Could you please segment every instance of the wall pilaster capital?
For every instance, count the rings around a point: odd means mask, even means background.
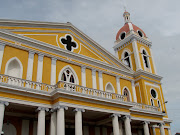
[[[48,113],[49,109],[50,108],[43,107],[39,107],[35,110],[38,112],[39,111],[47,111]]]
[[[97,69],[92,69],[92,73],[93,71],[95,74],[96,70]]]
[[[57,58],[51,58],[51,63],[55,65],[56,65]]]
[[[43,61],[44,55],[42,54],[38,54],[38,59],[39,61]]]
[[[0,101],[0,104],[2,104],[6,106],[10,105],[9,104],[9,102],[5,101]]]
[[[121,77],[120,76],[116,76],[116,80],[119,80]]]
[[[86,66],[82,65],[84,66],[81,66],[81,69],[84,70],[86,69]]]
[[[76,112],[81,111],[81,112],[85,112],[85,109],[80,108],[76,108],[72,111]]]
[[[136,38],[132,38],[131,41],[132,42],[137,42],[137,39]]]
[[[140,123],[144,125],[145,124],[150,124],[150,122],[148,121],[143,121]]]
[[[68,110],[68,107],[67,106],[59,105],[57,106],[56,107],[57,110],[61,109]]]
[[[121,117],[121,115],[119,114],[114,114],[110,115],[110,117]]]

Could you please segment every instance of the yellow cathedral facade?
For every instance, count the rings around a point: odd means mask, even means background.
[[[168,117],[161,85],[161,76],[157,75],[151,47],[153,45],[146,35],[144,31],[132,23],[128,12],[123,13],[125,24],[117,33],[114,45],[115,56],[109,52],[70,23],[60,23],[44,22],[28,21],[6,20],[0,19],[0,134],[5,135],[171,135],[170,124],[172,122]]]

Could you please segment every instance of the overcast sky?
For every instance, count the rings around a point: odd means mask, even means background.
[[[180,4],[180,0],[120,0],[1,0],[0,9],[0,19],[13,19],[42,21],[61,22],[70,22],[102,46],[114,54],[113,47],[117,31],[124,25],[124,21],[122,16],[124,11],[124,6],[131,14],[131,21],[136,25],[143,29],[146,34],[153,43],[153,52],[158,74],[164,77],[162,82],[165,99],[169,101],[167,105],[169,118],[173,120],[172,127],[172,133],[175,134],[175,132],[180,132],[180,87],[180,42],[180,10],[179,6]]]

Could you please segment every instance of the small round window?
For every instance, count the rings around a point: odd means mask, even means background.
[[[140,37],[143,37],[143,33],[139,30],[138,29],[138,33]]]
[[[126,34],[125,32],[124,32],[120,34],[120,39],[123,40],[125,38]]]
[[[157,94],[155,90],[153,89],[151,89],[151,96],[154,98],[158,97],[157,96]]]

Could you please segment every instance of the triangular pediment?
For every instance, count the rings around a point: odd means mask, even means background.
[[[7,31],[16,35],[29,41],[32,39],[33,41],[37,41],[39,43],[53,46],[53,47],[66,50],[68,52],[70,52],[78,54],[82,57],[90,58],[90,59],[104,63],[123,70],[124,71],[131,72],[132,74],[132,70],[120,62],[116,57],[111,54],[101,46],[91,39],[86,35],[79,30],[70,23],[61,24],[59,23],[52,23],[38,22],[18,21],[5,21],[0,20],[0,29],[3,30]]]

